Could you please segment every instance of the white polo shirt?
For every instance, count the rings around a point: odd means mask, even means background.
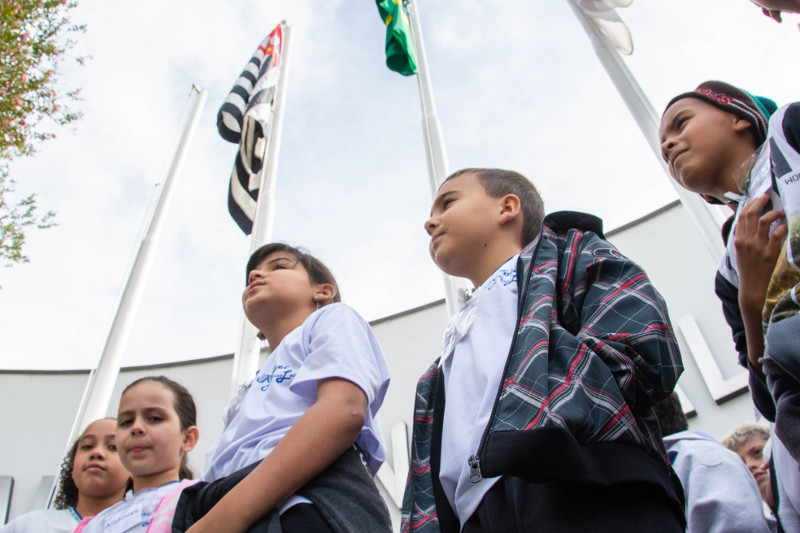
[[[493,273],[472,295],[461,310],[451,321],[445,333],[440,364],[444,375],[446,399],[443,422],[441,463],[439,478],[449,502],[459,519],[462,527],[478,507],[484,496],[500,478],[485,478],[475,484],[469,481],[470,472],[468,458],[477,453],[481,438],[486,427],[501,383],[503,371],[516,326],[518,298],[516,267],[518,255],[515,255]]]
[[[245,393],[228,407],[225,416],[225,429],[206,454],[206,470],[201,478],[205,481],[213,481],[229,475],[266,457],[299,418],[316,400],[318,381],[329,378],[341,378],[352,382],[363,390],[368,400],[365,422],[356,442],[364,454],[369,468],[374,475],[386,457],[382,432],[376,414],[383,401],[389,382],[388,366],[375,336],[367,322],[351,308],[341,303],[333,303],[325,306],[311,314],[303,324],[288,334],[269,357]]]

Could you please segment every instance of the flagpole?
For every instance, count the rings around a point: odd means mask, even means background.
[[[426,151],[426,158],[429,174],[432,198],[435,198],[438,189],[449,174],[449,168],[441,125],[438,118],[431,84],[420,19],[415,0],[409,0],[406,4],[414,44],[417,63],[417,76],[423,115],[423,129]],[[465,298],[465,290],[469,288],[464,278],[456,278],[445,274],[444,279],[447,311],[449,316],[454,316],[460,308]]]
[[[698,231],[703,239],[710,254],[716,261],[724,254],[724,248],[720,235],[721,222],[725,219],[719,212],[714,210],[696,194],[684,189],[671,178],[666,164],[662,157],[658,131],[660,120],[649,100],[628,68],[620,54],[598,30],[581,9],[576,0],[567,0],[589,38],[598,57],[638,125],[650,147],[663,169]]]
[[[199,118],[207,97],[207,91],[193,85],[192,90],[196,95],[195,100],[168,173],[163,183],[161,193],[146,233],[141,242],[127,281],[103,351],[96,366],[91,372],[67,442],[67,451],[81,431],[92,422],[106,416],[111,397],[119,372],[121,359],[140,300],[163,224],[164,215],[172,196],[177,177],[182,169],[185,153],[196,129]],[[55,484],[51,493],[51,501]]]
[[[280,45],[280,68],[266,148],[266,154],[259,178],[259,190],[251,238],[250,254],[271,240],[274,223],[275,189],[282,130],[283,116],[288,78],[290,27],[282,20],[282,41]],[[232,398],[236,395],[240,386],[252,380],[258,369],[261,341],[257,338],[258,331],[242,313],[240,321],[238,349],[234,355],[231,394]]]

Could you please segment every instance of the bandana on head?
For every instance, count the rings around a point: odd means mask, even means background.
[[[672,99],[665,108],[664,113],[677,101],[688,97],[697,98],[718,108],[750,122],[759,147],[766,140],[769,118],[777,109],[777,104],[769,98],[752,95],[748,92],[721,81],[707,81],[702,83],[693,91],[680,94]]]

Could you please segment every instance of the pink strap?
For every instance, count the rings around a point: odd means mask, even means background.
[[[154,512],[145,533],[171,533],[172,529],[172,522],[177,504],[181,493],[183,489],[198,482],[200,480],[183,480],[172,490],[165,495],[159,502]],[[74,533],[78,533],[77,529]]]
[[[74,533],[81,533],[86,526],[93,518],[94,517],[86,517],[81,520],[74,531]]]

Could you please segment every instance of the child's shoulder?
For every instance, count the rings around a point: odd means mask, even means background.
[[[310,316],[310,325],[313,326],[320,323],[325,324],[340,322],[354,322],[367,324],[365,319],[355,310],[343,302],[335,302],[323,306]]]
[[[574,211],[559,211],[547,215],[542,224],[557,234],[561,234],[566,233],[571,230],[588,231],[594,233],[604,239],[602,218],[586,213]]]
[[[783,106],[776,111],[770,120],[769,128],[773,132],[780,129],[790,146],[796,151],[800,152],[800,102],[794,102]]]

